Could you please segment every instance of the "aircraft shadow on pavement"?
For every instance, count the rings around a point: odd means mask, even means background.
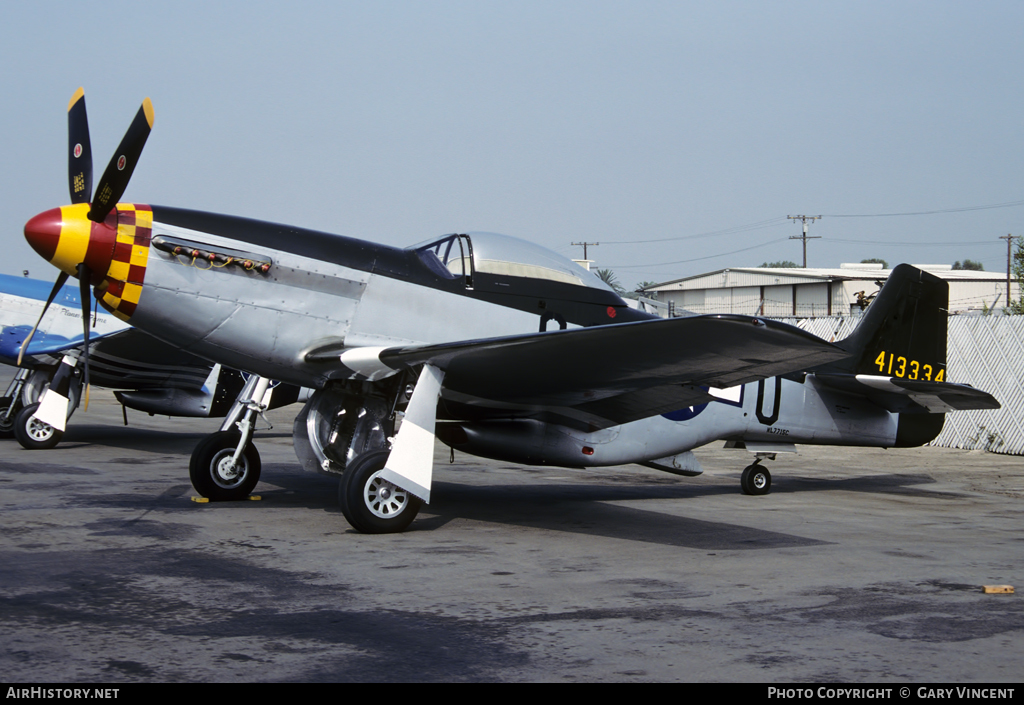
[[[657,510],[610,503],[624,501],[651,500],[682,500],[693,497],[692,493],[665,486],[630,487],[563,485],[489,486],[485,487],[437,483],[437,500],[423,510],[421,517],[409,530],[432,530],[457,519],[535,529],[548,530],[705,550],[745,550],[822,545],[827,542],[732,523],[701,520]]]
[[[936,480],[925,474],[920,475],[892,473],[848,478],[822,478],[791,476],[785,477],[772,486],[772,493],[787,494],[826,491],[847,491],[865,493],[910,496],[941,499],[957,499],[964,495],[951,491],[936,491],[922,488],[922,486],[936,484]]]
[[[655,510],[609,503],[642,500],[677,500],[674,508],[685,509],[685,499],[697,500],[710,495],[740,494],[738,488],[720,484],[713,486],[636,485],[632,486],[564,484],[508,486],[478,486],[436,483],[436,500],[424,509],[410,530],[431,530],[458,519],[600,536],[707,550],[743,550],[824,545],[828,542],[725,522],[708,521]],[[918,485],[935,483],[929,476],[890,474],[855,478],[835,479],[786,478],[786,493],[839,490],[954,500],[958,495],[920,489]],[[760,497],[745,497],[752,511],[756,511]]]
[[[739,495],[739,488],[719,482],[714,485],[682,484],[610,484],[556,483],[504,485],[479,485],[435,481],[433,502],[425,507],[408,531],[436,531],[453,521],[462,520],[605,537],[706,550],[749,550],[824,545],[828,542],[726,522],[702,520],[671,513],[672,509],[685,509],[686,500],[696,500],[715,495]],[[338,521],[343,522],[336,500],[337,483],[333,478],[303,471],[299,466],[278,463],[265,466],[261,485],[257,490],[269,504],[319,509],[338,514]],[[956,495],[922,490],[918,486],[935,482],[926,476],[892,474],[839,479],[786,478],[787,492],[838,490],[929,497],[948,499]],[[676,504],[649,509],[617,503],[668,500]],[[744,497],[754,511],[762,497]]]
[[[437,531],[454,521],[460,520],[623,539],[667,545],[712,550],[743,550],[824,545],[822,541],[723,522],[704,521],[662,511],[615,504],[610,502],[700,499],[702,495],[739,493],[734,487],[660,484],[613,484],[591,485],[573,483],[505,485],[476,485],[434,482],[433,503],[424,506],[419,517],[407,531]],[[273,464],[264,468],[262,481],[273,487],[259,486],[257,491],[267,503],[315,508],[338,514],[338,522],[344,522],[336,501],[337,482],[333,478],[304,472],[296,466]]]
[[[705,550],[750,550],[823,545],[828,542],[731,523],[696,519],[671,512],[685,511],[687,503],[714,496],[739,495],[738,483],[712,475],[713,484],[681,481],[677,484],[618,478],[614,482],[590,483],[582,475],[579,482],[552,482],[494,485],[435,482],[433,503],[425,507],[409,531],[435,531],[456,520],[461,520],[621,539]],[[264,466],[261,486],[256,490],[270,505],[324,510],[338,515],[338,521],[344,523],[337,505],[337,480],[301,469],[296,463],[270,463]],[[927,475],[887,474],[848,478],[782,477],[772,491],[779,494],[811,493],[831,490],[955,500],[958,494],[922,489],[936,482]],[[80,426],[68,430],[73,442],[186,456],[203,434],[105,426]],[[91,498],[93,502],[126,506],[137,502],[149,509],[175,506],[192,488],[182,484],[169,496],[143,498],[135,494]],[[770,501],[771,497],[743,497],[753,511],[760,502]],[[657,508],[640,508],[635,502],[657,502]],[[187,481],[187,464],[182,464],[182,479]],[[110,459],[121,464],[129,459]]]

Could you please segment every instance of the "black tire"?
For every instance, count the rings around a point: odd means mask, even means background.
[[[229,465],[240,438],[239,432],[223,431],[209,435],[200,442],[192,453],[189,469],[190,479],[195,490],[202,496],[214,501],[226,501],[241,500],[247,498],[260,479],[261,461],[258,451],[252,443],[248,444],[239,459],[238,466],[233,469]]]
[[[741,487],[744,494],[751,495],[765,495],[770,492],[771,484],[771,475],[767,469],[760,465],[755,463],[745,468],[741,477]]]
[[[20,394],[16,398],[8,397],[0,397],[0,438],[13,438],[15,435],[15,426],[16,416],[21,407]],[[10,408],[10,416],[6,416]]]
[[[14,434],[19,443],[27,450],[44,450],[53,448],[61,441],[64,432],[42,422],[32,418],[40,403],[35,403],[21,409],[17,414],[14,423]]]
[[[422,505],[422,500],[408,492],[379,477],[379,473],[385,466],[390,450],[383,449],[365,453],[357,457],[350,463],[339,483],[339,503],[343,513],[353,528],[362,533],[371,534],[397,533],[405,530],[415,518]]]

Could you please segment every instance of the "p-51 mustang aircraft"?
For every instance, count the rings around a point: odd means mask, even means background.
[[[945,381],[946,289],[943,281],[906,265],[897,268],[853,335],[835,345],[783,323],[740,315],[707,315],[664,320],[633,310],[598,278],[553,252],[514,238],[484,233],[450,235],[404,249],[293,227],[169,207],[118,203],[154,121],[147,98],[90,199],[92,172],[82,89],[69,104],[70,182],[73,204],[41,213],[26,223],[25,234],[32,247],[66,277],[73,275],[118,317],[193,354],[268,377],[318,389],[295,421],[295,451],[305,466],[340,477],[338,500],[347,519],[359,532],[380,533],[404,530],[430,496],[434,437],[468,453],[529,464],[580,467],[638,463],[686,475],[700,472],[690,449],[718,439],[744,442],[755,453],[773,453],[799,443],[887,446],[919,445],[935,437],[950,409],[999,407],[990,394]],[[213,435],[192,454],[191,475],[197,490],[215,499],[243,498],[258,480],[258,463],[250,463],[251,434]],[[743,473],[742,488],[751,495],[768,492],[771,476],[757,461]],[[405,417],[395,433],[397,411]]]

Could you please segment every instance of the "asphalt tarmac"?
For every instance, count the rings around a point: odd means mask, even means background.
[[[775,481],[770,496],[742,496],[738,478],[750,455],[713,446],[697,453],[707,472],[699,478],[681,478],[634,466],[593,470],[539,469],[481,460],[437,448],[434,499],[404,535],[366,536],[351,531],[336,504],[336,480],[300,470],[291,448],[292,407],[270,413],[274,428],[256,436],[264,467],[258,501],[195,504],[187,470],[190,451],[217,421],[156,418],[130,411],[128,428],[109,393],[95,392],[88,413],[77,412],[61,445],[50,451],[25,451],[13,440],[0,441],[0,680],[7,683],[337,681],[648,681],[910,683],[1020,682],[1024,677],[1024,534],[1024,458],[930,448],[891,451],[808,447],[768,464]],[[1015,584],[1014,595],[982,594],[987,584]]]

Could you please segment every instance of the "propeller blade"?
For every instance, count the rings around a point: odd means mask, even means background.
[[[89,202],[92,195],[92,184],[93,170],[90,138],[84,93],[84,89],[80,87],[72,97],[68,107],[69,163],[68,169],[69,187],[72,203],[76,204]]]
[[[79,279],[81,306],[83,326],[83,364],[84,374],[83,378],[84,396],[84,408],[87,412],[88,406],[89,382],[89,350],[90,334],[91,300],[90,281],[92,273],[88,266],[83,262],[77,266],[77,275]]]
[[[20,367],[25,352],[31,340],[39,326],[49,306],[55,298],[57,294],[66,282],[69,276],[66,272],[61,271],[58,276],[48,298],[38,319],[35,325],[23,342],[19,350],[17,365]]]
[[[138,161],[154,122],[154,113],[151,101],[147,96],[124,136],[118,148],[98,183],[89,218],[95,222],[103,222],[123,194]]]

